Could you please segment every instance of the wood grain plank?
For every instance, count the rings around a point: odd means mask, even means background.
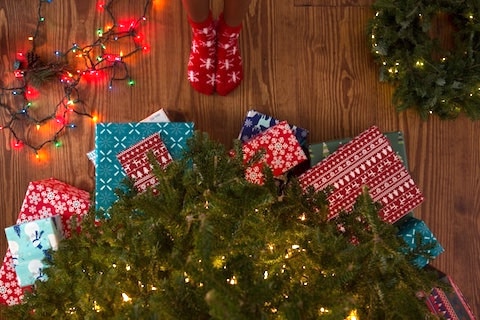
[[[325,7],[345,7],[352,6],[357,7],[361,6],[366,7],[371,5],[372,1],[370,0],[294,0],[294,6],[300,7],[301,6]]]

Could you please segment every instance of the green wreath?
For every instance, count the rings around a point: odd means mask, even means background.
[[[475,0],[378,0],[372,6],[376,13],[368,25],[368,33],[372,46],[372,52],[376,61],[380,64],[380,81],[392,83],[395,87],[393,102],[399,111],[414,107],[425,120],[431,114],[437,115],[442,119],[455,119],[462,113],[473,120],[480,117],[480,2]],[[432,22],[442,14],[454,30],[451,35],[452,49],[445,48],[431,33]]]

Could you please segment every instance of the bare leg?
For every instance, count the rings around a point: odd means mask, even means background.
[[[224,20],[227,25],[234,27],[239,26],[242,22],[248,10],[251,0],[224,0],[224,10],[223,12],[224,16]]]
[[[199,23],[197,22],[202,22],[206,20],[208,18],[210,11],[209,0],[182,0],[184,8],[186,12],[188,17],[193,21]]]

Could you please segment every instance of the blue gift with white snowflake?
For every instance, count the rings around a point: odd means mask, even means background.
[[[258,134],[279,123],[281,121],[270,116],[266,115],[254,110],[250,110],[247,114],[242,128],[240,133],[238,139],[244,142],[249,140]],[[289,124],[291,128],[293,133],[297,139],[301,146],[305,146],[308,134],[308,130]]]
[[[429,262],[429,260],[435,258],[442,253],[444,249],[433,234],[424,221],[418,219],[412,216],[409,216],[403,221],[399,227],[399,231],[398,233],[414,254],[413,264],[418,267],[421,268],[425,267]],[[421,249],[422,252],[414,253],[416,249]]]
[[[21,286],[28,286],[33,284],[37,280],[46,280],[43,270],[46,259],[51,259],[50,250],[58,250],[58,243],[63,239],[61,220],[60,216],[58,215],[52,217],[31,221],[9,227],[5,229],[7,239],[18,281]]]

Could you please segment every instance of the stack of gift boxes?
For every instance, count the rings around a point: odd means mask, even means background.
[[[21,302],[25,291],[34,289],[35,282],[48,280],[43,270],[48,266],[51,251],[56,249],[61,240],[70,236],[72,232],[72,220],[80,221],[83,215],[87,214],[91,205],[91,196],[87,191],[81,190],[56,179],[52,178],[30,183],[16,225],[6,228],[5,232],[9,246],[0,271],[0,303],[7,305],[14,305]],[[142,193],[149,188],[155,188],[157,181],[152,172],[151,155],[163,169],[171,162],[181,158],[194,129],[193,122],[171,122],[162,109],[142,121],[133,123],[97,123],[95,130],[95,149],[86,154],[96,167],[95,206],[96,212],[108,214],[109,209],[117,199],[116,189],[125,187],[124,180],[128,178],[132,179],[137,190]]]
[[[248,112],[238,138],[243,142],[244,159],[245,163],[260,151],[264,155],[260,163],[269,167],[275,177],[280,177],[289,172],[308,158],[308,169],[299,171],[298,179],[303,189],[313,188],[317,190],[334,187],[328,196],[329,206],[329,219],[335,218],[342,210],[349,211],[353,206],[363,187],[367,186],[372,199],[381,204],[380,216],[383,221],[395,225],[398,229],[398,236],[404,240],[411,253],[416,253],[411,263],[420,268],[430,267],[429,260],[441,254],[444,250],[424,221],[414,217],[412,210],[423,202],[423,195],[409,174],[403,134],[399,132],[382,133],[377,126],[372,126],[352,139],[342,139],[309,144],[307,140],[308,131],[256,111],[252,110]],[[461,293],[450,277],[437,270],[440,277],[451,290],[447,289],[434,288],[426,300],[429,309],[441,318],[455,320],[475,318]],[[246,178],[253,183],[263,183],[262,167],[257,163],[246,168]]]
[[[415,257],[412,263],[419,268],[425,268],[431,259],[443,252],[443,248],[423,221],[414,217],[412,210],[423,202],[423,195],[409,174],[402,132],[383,133],[374,125],[352,139],[344,139],[311,144],[307,143],[308,131],[251,109],[247,114],[238,137],[242,142],[243,160],[246,165],[245,178],[252,183],[263,184],[265,180],[264,168],[269,167],[274,177],[283,179],[289,172],[294,172],[303,188],[323,189],[327,187],[334,187],[328,196],[329,206],[329,219],[333,219],[342,211],[349,211],[366,185],[372,198],[381,204],[380,218],[398,227],[398,234],[413,251],[419,244],[427,247],[424,253]],[[117,199],[115,189],[122,188],[125,179],[130,177],[139,193],[151,188],[154,192],[157,181],[152,172],[151,159],[156,160],[160,167],[165,167],[171,162],[181,158],[194,131],[194,125],[190,122],[170,122],[165,112],[161,110],[140,122],[124,123],[100,123],[96,125],[95,138],[95,149],[88,154],[96,168],[95,187],[95,210],[106,213]],[[80,217],[89,210],[89,194],[52,179],[35,183],[30,187],[16,225],[6,229],[9,247],[0,275],[0,302],[12,305],[20,302],[23,290],[32,286],[36,280],[46,280],[42,271],[43,259],[48,259],[49,248],[54,249],[63,237],[68,237],[70,232],[68,220],[74,215]],[[438,288],[433,289],[427,300],[431,312],[448,319],[474,319],[461,293],[450,278],[442,274],[449,286],[455,290],[446,292]],[[52,190],[61,185],[63,189],[52,196],[47,190]]]
[[[70,237],[71,233],[78,231],[71,228],[73,221],[79,222],[83,215],[87,214],[90,207],[90,195],[87,191],[81,190],[57,179],[52,178],[30,182],[15,225],[4,229],[9,246],[0,269],[0,304],[12,305],[20,303],[26,290],[31,290],[36,280],[45,281],[44,269],[50,258],[51,250],[56,250],[61,240]]]

